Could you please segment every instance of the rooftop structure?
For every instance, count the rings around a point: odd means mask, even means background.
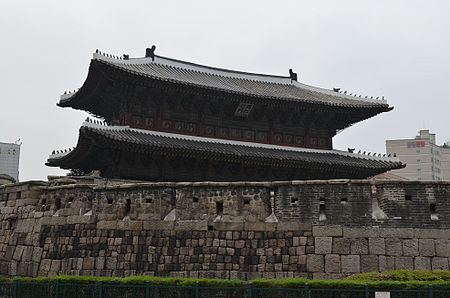
[[[50,156],[46,165],[85,171],[100,170],[104,177],[139,179],[158,181],[185,181],[214,180],[218,181],[249,180],[257,181],[287,179],[366,178],[392,169],[404,167],[396,158],[378,157],[333,150],[332,137],[339,131],[355,123],[392,109],[385,100],[370,99],[348,95],[336,88],[332,90],[309,86],[296,81],[296,74],[290,71],[290,76],[276,76],[235,71],[205,66],[155,55],[153,47],[147,51],[146,57],[131,59],[126,55],[121,58],[96,52],[93,56],[86,81],[78,91],[62,95],[58,106],[84,110],[104,120],[86,122],[81,128],[77,147],[73,150],[55,153]]]
[[[20,147],[21,145],[18,143],[4,143],[0,142],[0,174],[7,175],[11,177],[17,182],[19,178],[19,169]]]
[[[419,131],[418,135],[414,138],[408,139],[386,140],[386,152],[390,154],[395,154],[402,162],[408,164],[405,168],[392,171],[395,174],[406,178],[410,180],[430,180],[435,181],[446,180],[450,180],[450,149],[445,143],[442,147],[436,144],[436,135],[424,129]]]

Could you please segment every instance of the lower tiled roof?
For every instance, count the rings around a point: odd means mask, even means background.
[[[202,159],[211,159],[232,162],[269,166],[294,168],[298,167],[305,168],[322,168],[327,167],[342,168],[348,171],[366,171],[375,175],[389,170],[405,167],[397,158],[371,156],[336,150],[324,150],[301,148],[227,140],[176,134],[130,128],[126,126],[105,126],[86,122],[80,129],[80,138],[86,138],[99,147],[114,147],[122,150],[163,155],[187,156]],[[46,165],[66,167],[73,159],[82,154],[79,141],[78,145],[74,150],[64,153],[53,154],[49,158]]]

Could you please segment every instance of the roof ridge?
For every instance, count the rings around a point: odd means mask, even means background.
[[[99,60],[119,65],[122,64],[154,64],[171,67],[178,69],[184,69],[200,73],[225,77],[270,83],[288,85],[292,85],[292,82],[289,76],[274,75],[258,73],[247,72],[222,68],[204,65],[186,61],[171,58],[162,56],[156,55],[154,61],[151,57],[146,57],[123,59],[119,59],[97,53],[93,53],[93,60]],[[234,74],[235,76],[227,75],[225,74]]]

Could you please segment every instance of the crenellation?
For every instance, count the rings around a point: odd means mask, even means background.
[[[0,186],[0,274],[30,276],[57,274],[75,274],[124,276],[131,273],[151,275],[233,277],[247,278],[293,276],[335,278],[359,272],[405,268],[412,269],[449,268],[450,234],[447,197],[450,192],[450,183],[376,182],[376,192],[372,182],[363,180],[305,181],[288,181],[269,183],[212,182],[194,183],[132,183],[125,181],[107,185],[98,178],[96,183],[79,183],[78,178],[60,180],[54,179],[49,183],[34,182]],[[388,218],[382,220],[371,217],[374,198]],[[439,220],[430,219],[429,202],[435,202]],[[266,218],[272,213],[272,203],[277,222],[266,222]],[[327,219],[320,220],[322,211]]]

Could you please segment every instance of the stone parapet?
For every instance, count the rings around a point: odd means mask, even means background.
[[[353,273],[397,269],[448,269],[450,254],[450,208],[449,204],[450,183],[373,182],[365,180],[250,182],[142,183],[116,180],[110,183],[100,178],[52,178],[50,182],[32,181],[0,186],[0,274],[8,275],[31,276],[58,274],[78,274],[108,276],[126,276],[132,274],[168,275],[181,277],[264,278],[292,277],[339,278]],[[382,218],[378,217],[380,209],[386,216]]]

